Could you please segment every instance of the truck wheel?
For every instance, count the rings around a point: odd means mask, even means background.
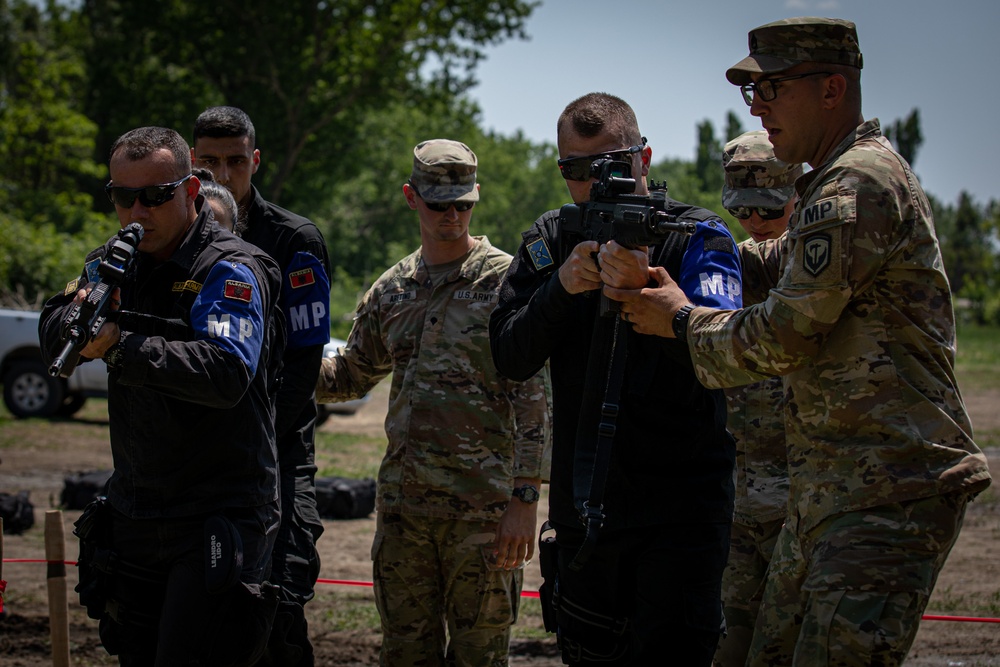
[[[56,411],[56,416],[67,418],[71,417],[79,411],[86,402],[86,397],[80,394],[67,394],[64,398],[62,403]]]
[[[3,379],[4,388],[3,392],[5,404],[9,411],[17,418],[46,417],[53,416],[63,403],[65,390],[61,379],[50,376],[44,366],[39,362],[16,362]]]

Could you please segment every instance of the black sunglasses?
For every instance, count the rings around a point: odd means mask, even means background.
[[[437,212],[445,212],[453,205],[457,212],[464,212],[469,210],[474,207],[475,202],[471,201],[430,202],[426,201],[412,182],[408,184],[421,199],[429,210]]]
[[[115,186],[110,182],[106,185],[105,189],[111,202],[119,207],[131,209],[137,198],[143,206],[150,208],[157,207],[173,199],[176,188],[190,178],[190,174],[174,182],[135,188],[120,186]]]
[[[630,162],[632,155],[639,152],[646,146],[647,138],[641,137],[641,144],[632,146],[628,148],[586,156],[559,159],[557,163],[562,175],[565,180],[578,181],[587,181],[592,178],[591,167],[594,161],[604,158],[620,161]]]
[[[450,207],[454,206],[457,212],[464,212],[469,210],[474,206],[475,202],[468,201],[462,202],[457,201],[443,202],[429,202],[425,200],[424,201],[425,206],[429,209],[436,212],[446,212]]]
[[[742,220],[749,219],[754,211],[759,217],[765,220],[774,220],[780,218],[784,215],[784,207],[779,208],[759,207],[753,207],[739,206],[741,207],[727,208],[728,212],[735,218]]]

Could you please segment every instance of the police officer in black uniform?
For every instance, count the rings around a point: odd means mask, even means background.
[[[526,233],[507,273],[490,324],[491,349],[499,372],[516,380],[526,379],[549,362],[553,391],[553,435],[549,519],[556,532],[557,573],[546,572],[549,549],[543,544],[542,563],[546,592],[556,587],[554,624],[565,663],[576,665],[709,665],[721,630],[721,579],[726,559],[733,506],[734,443],[727,430],[723,392],[706,390],[697,382],[684,345],[634,333],[626,320],[599,316],[602,285],[644,287],[650,266],[665,266],[697,304],[721,308],[740,307],[740,272],[735,243],[724,224],[711,212],[668,199],[666,211],[695,226],[693,235],[673,234],[651,248],[628,249],[612,241],[602,246],[560,227],[558,210],[543,214]],[[629,164],[636,181],[635,194],[645,195],[651,155],[629,105],[615,96],[594,92],[569,104],[558,121],[559,166],[575,203],[587,202],[593,183],[591,163],[607,158]],[[610,440],[610,462],[594,465],[580,451],[592,452],[601,432]],[[613,397],[604,379],[615,375],[606,364],[617,355],[623,355],[620,388]],[[596,484],[607,480],[601,497],[592,496]],[[617,410],[602,411],[603,404],[617,406]]]
[[[280,284],[279,268],[270,257],[214,224],[205,209],[198,211],[199,180],[191,175],[190,150],[180,134],[166,128],[144,127],[123,134],[111,148],[109,194],[123,228],[137,222],[144,230],[134,265],[112,297],[118,321],[106,323],[80,354],[83,360],[103,357],[109,368],[109,418],[114,470],[107,489],[107,501],[91,507],[78,529],[83,547],[99,542],[81,558],[81,601],[99,621],[104,647],[124,665],[250,665],[262,651],[277,600],[264,580],[278,526],[277,474],[272,402],[268,395],[274,369],[269,346],[282,344],[273,318]],[[98,278],[98,269],[112,242],[88,255],[83,274],[46,303],[40,322],[41,349],[48,362],[60,353],[64,318]]]
[[[315,663],[303,607],[312,598],[320,564],[315,544],[323,531],[315,496],[315,453],[314,432],[317,413],[314,390],[319,373],[324,345],[329,341],[329,277],[331,270],[326,244],[317,227],[311,221],[264,200],[250,180],[260,164],[260,152],[255,146],[255,129],[248,115],[237,107],[210,107],[195,120],[192,156],[195,165],[212,171],[217,181],[230,189],[239,204],[241,236],[277,259],[283,278],[279,306],[285,317],[287,340],[277,399],[276,425],[281,493],[281,525],[274,551],[271,580],[282,587],[282,597],[268,649],[260,665],[281,665],[285,667],[309,667]]]

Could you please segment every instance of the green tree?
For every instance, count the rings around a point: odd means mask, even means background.
[[[75,13],[52,0],[43,7],[25,0],[0,1],[0,52],[5,66],[0,71],[0,258],[0,282],[19,296],[17,300],[35,304],[41,297],[65,285],[66,281],[79,273],[85,252],[110,236],[116,225],[106,216],[92,213],[93,200],[81,185],[105,177],[105,168],[93,160],[96,126],[80,112],[79,104],[86,77],[78,47],[82,32]]]
[[[246,110],[254,120],[263,161],[256,180],[268,198],[308,215],[328,197],[329,184],[350,177],[376,147],[359,143],[358,129],[368,116],[398,101],[421,107],[438,96],[453,103],[473,82],[474,69],[485,46],[523,33],[523,24],[535,5],[521,0],[341,0],[333,3],[310,0],[218,0],[208,3],[191,0],[85,0],[84,7],[94,36],[89,61],[94,76],[89,101],[91,115],[106,132],[100,143],[137,124],[162,124],[179,128],[188,136],[196,114],[208,104],[227,103]]]
[[[910,164],[911,168],[914,164],[919,150],[923,142],[923,137],[920,124],[919,110],[914,108],[905,119],[897,119],[884,129],[884,134],[904,159]]]

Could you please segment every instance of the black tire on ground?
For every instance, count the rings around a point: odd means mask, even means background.
[[[62,379],[50,376],[41,362],[27,361],[14,363],[3,379],[4,387],[3,391],[5,406],[17,418],[48,417],[53,416],[64,403],[65,389]]]
[[[71,417],[79,411],[86,402],[86,397],[80,394],[67,394],[64,398],[61,404],[56,411],[56,416],[68,418]]]

